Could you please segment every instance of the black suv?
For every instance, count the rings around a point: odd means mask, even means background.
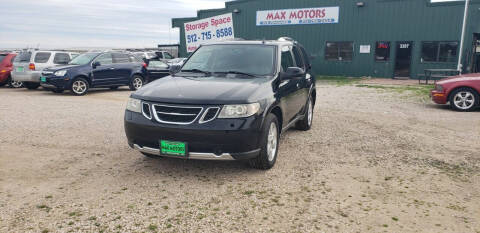
[[[274,166],[278,155],[279,135],[294,125],[301,130],[309,130],[312,124],[314,103],[316,99],[315,78],[310,72],[311,68],[309,57],[302,46],[289,38],[281,38],[276,41],[237,41],[221,42],[202,46],[194,52],[182,67],[172,67],[173,75],[151,82],[130,96],[125,114],[125,129],[129,145],[149,157],[163,156],[190,159],[219,160],[249,160],[251,166],[261,169],[268,169]]]
[[[61,93],[65,90],[71,90],[72,94],[77,95],[84,95],[88,92],[89,88],[103,88],[107,87],[111,89],[116,89],[120,86],[129,86],[131,90],[137,90],[142,87],[146,79],[146,64],[140,59],[131,54],[123,52],[89,52],[80,55],[75,58],[66,65],[48,68],[43,70],[40,79],[40,83],[43,88],[57,93]]]

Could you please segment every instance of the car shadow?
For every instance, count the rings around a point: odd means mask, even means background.
[[[242,174],[246,172],[255,174],[256,172],[263,173],[264,171],[252,168],[249,166],[248,161],[218,161],[196,160],[190,160],[171,158],[164,157],[154,158],[144,157],[136,160],[135,167],[140,167],[143,172],[150,174],[158,174],[159,172],[163,174],[171,174],[176,176],[178,175],[189,178],[203,176],[211,178],[217,175],[226,175],[233,176],[237,174]],[[140,154],[139,156],[144,156]]]
[[[446,104],[445,105],[435,104],[426,104],[426,107],[431,109],[440,110],[448,110],[453,112],[457,112],[456,111],[452,109],[450,105]],[[474,110],[470,112],[480,112],[480,107],[478,107]]]

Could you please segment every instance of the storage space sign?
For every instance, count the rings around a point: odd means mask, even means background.
[[[257,11],[257,18],[256,20],[257,26],[287,25],[312,24],[324,24],[339,23],[339,7],[325,7],[323,8],[313,8],[293,9],[273,10],[261,11]]]
[[[186,44],[187,52],[193,52],[202,44],[209,42],[226,40],[234,38],[234,33],[232,12],[228,14],[220,15],[213,17],[199,20],[187,23],[184,23]]]

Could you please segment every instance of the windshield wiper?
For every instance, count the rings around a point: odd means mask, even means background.
[[[233,74],[243,75],[255,78],[259,77],[258,76],[258,75],[247,73],[239,71],[227,71],[225,72],[215,72],[218,73]]]
[[[182,70],[179,72],[185,72],[198,73],[202,73],[208,76],[212,73],[211,72],[205,71],[198,69],[190,69],[188,70]]]

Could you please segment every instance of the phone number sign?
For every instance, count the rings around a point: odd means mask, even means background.
[[[228,14],[220,15],[213,17],[195,21],[186,23],[184,24],[186,44],[187,52],[193,52],[202,44],[209,42],[226,40],[234,38],[234,32],[232,12]]]
[[[313,8],[293,9],[273,10],[261,11],[257,11],[257,18],[256,20],[257,26],[289,25],[314,24],[330,24],[339,22],[339,7],[325,7],[321,8]]]

